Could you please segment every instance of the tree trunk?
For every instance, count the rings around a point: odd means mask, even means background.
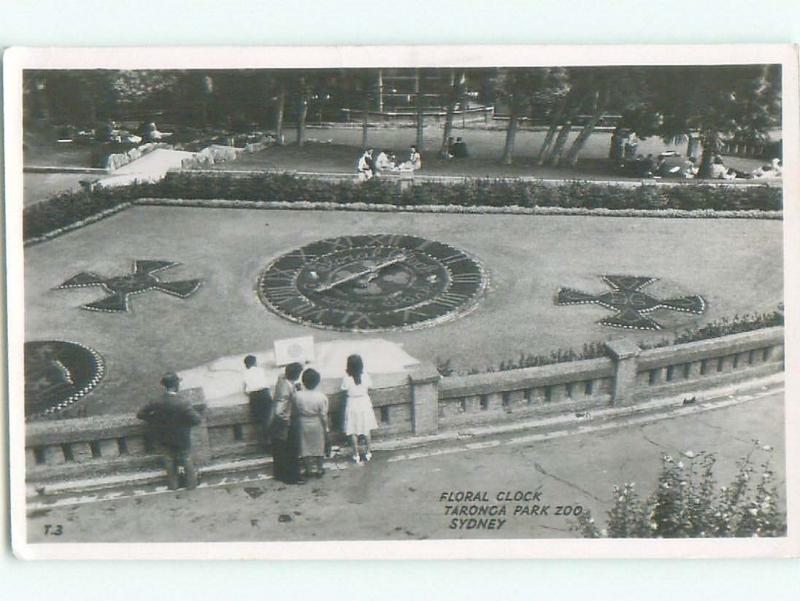
[[[277,144],[284,145],[283,127],[286,91],[285,84],[281,84],[276,107],[275,127]]]
[[[548,159],[548,163],[554,166],[558,166],[568,138],[572,128],[572,121],[567,121],[561,128],[556,139],[553,149]]]
[[[308,110],[308,102],[306,90],[302,90],[299,101],[299,112],[298,112],[296,129],[297,133],[297,146],[303,146],[305,142],[305,137],[306,121]]]
[[[422,80],[422,75],[418,69],[416,80],[416,134],[416,143],[417,151],[421,153],[423,149],[424,139],[424,98]]]
[[[573,142],[565,158],[569,165],[573,167],[577,165],[579,155],[584,146],[605,113],[607,97],[606,89],[593,92],[592,112],[592,116],[584,126],[579,134]]]
[[[704,133],[702,141],[702,151],[701,160],[697,177],[700,178],[710,178],[711,174],[711,169],[713,157],[719,152],[720,142],[719,133],[714,130],[709,130]]]
[[[455,80],[455,73],[451,71],[451,78],[448,101],[446,112],[446,118],[443,136],[443,139],[440,151],[440,157],[445,160],[449,158],[449,149],[448,140],[452,134],[455,105],[459,96]]]
[[[540,149],[537,159],[537,165],[542,166],[546,160],[558,130],[560,122],[567,105],[567,96],[565,95],[560,101],[556,109],[551,117],[551,122],[544,141]]]
[[[370,103],[369,93],[368,89],[364,91],[364,103],[363,107],[362,128],[362,138],[361,147],[364,151],[368,146],[368,126]]]
[[[509,118],[509,122],[506,134],[505,146],[501,160],[501,164],[512,165],[518,121],[518,109],[512,101],[511,106],[511,112]]]
[[[573,143],[565,158],[569,165],[573,167],[577,165],[578,159],[581,151],[598,124],[601,120],[605,112],[604,108],[598,110],[583,128]]]

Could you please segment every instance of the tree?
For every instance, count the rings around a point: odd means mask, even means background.
[[[424,142],[424,107],[425,103],[424,82],[424,72],[421,68],[416,70],[415,89],[416,128],[416,147],[419,152],[423,152]]]
[[[450,82],[446,94],[446,117],[441,148],[440,149],[440,157],[446,160],[449,156],[449,147],[448,140],[452,135],[455,106],[458,102],[462,102],[462,110],[464,110],[464,93],[466,89],[466,72],[461,70],[450,69]]]
[[[780,126],[781,90],[780,65],[719,65],[713,66],[683,66],[652,68],[649,79],[649,86],[653,93],[652,109],[661,116],[660,136],[668,140],[689,136],[693,132],[699,133],[702,153],[699,177],[709,177],[713,156],[718,153],[723,138],[737,139],[745,141],[766,141],[770,128]]]
[[[283,126],[286,102],[288,81],[288,75],[284,73],[280,72],[273,75],[273,81],[275,82],[276,94],[273,98],[275,105],[275,132],[276,140],[278,145],[283,145],[284,141]]]
[[[114,113],[117,108],[118,97],[115,93],[113,84],[120,72],[116,70],[100,69],[91,70],[60,70],[26,71],[25,78],[37,83],[28,89],[39,91],[41,101],[44,105],[42,112],[62,122],[68,122],[93,127],[100,116],[104,117]]]
[[[530,112],[531,104],[537,90],[546,85],[550,70],[546,68],[502,68],[498,74],[497,91],[500,98],[508,105],[509,119],[501,162],[508,165],[512,164],[519,118]]]
[[[651,133],[651,128],[645,127],[646,109],[651,100],[649,87],[647,85],[647,68],[626,66],[622,67],[580,68],[569,69],[574,88],[583,92],[583,110],[587,111],[588,117],[582,129],[572,144],[565,158],[569,165],[576,166],[581,152],[591,136],[608,112],[612,110],[628,116],[645,112],[637,124],[625,123],[641,137],[645,137]]]
[[[305,142],[305,137],[306,121],[308,112],[309,96],[310,88],[308,75],[301,71],[295,83],[296,89],[297,114],[296,123],[296,142],[298,146],[303,146]]]

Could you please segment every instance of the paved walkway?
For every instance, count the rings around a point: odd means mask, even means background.
[[[702,450],[717,453],[716,479],[723,485],[733,478],[736,461],[752,449],[754,438],[774,447],[776,483],[783,490],[785,474],[782,459],[785,455],[783,390],[771,388],[728,398],[724,406],[705,411],[697,410],[657,421],[637,417],[614,424],[590,424],[572,435],[550,436],[511,433],[469,444],[455,443],[413,451],[380,451],[366,467],[334,462],[324,477],[302,486],[285,486],[264,474],[206,483],[195,491],[166,492],[95,502],[33,509],[28,522],[31,542],[238,541],[306,540],[414,540],[452,538],[548,538],[577,536],[570,528],[575,519],[562,513],[590,510],[602,522],[611,503],[611,485],[633,481],[642,495],[647,495],[655,486],[663,455]],[[447,515],[447,506],[457,505],[458,492],[487,497],[486,505],[505,505],[507,514],[477,529],[465,516]],[[61,535],[44,534],[61,525]]]
[[[97,184],[103,187],[110,187],[126,185],[136,182],[154,182],[163,178],[170,169],[179,168],[183,160],[193,156],[192,152],[163,149],[157,149],[136,160],[119,168],[109,177],[100,179]]]

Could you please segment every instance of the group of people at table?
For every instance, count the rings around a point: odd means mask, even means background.
[[[266,372],[258,366],[256,357],[248,354],[244,359],[243,391],[248,395],[252,415],[263,442],[267,443],[273,458],[273,477],[287,484],[302,484],[311,478],[319,478],[324,474],[323,457],[330,453],[330,426],[328,397],[320,390],[321,374],[316,370],[298,363],[288,363],[272,387],[267,380]],[[197,487],[198,479],[191,448],[191,428],[201,423],[203,406],[195,407],[179,393],[181,378],[170,371],[161,380],[164,391],[161,398],[148,404],[139,411],[138,417],[148,423],[151,439],[161,444],[169,489],[180,488],[182,470],[184,487],[191,489]],[[352,461],[359,465],[372,460],[371,432],[378,427],[369,393],[372,383],[359,354],[348,357],[344,376],[340,388],[345,392],[344,431],[352,444]]]
[[[376,156],[373,148],[367,148],[357,160],[357,172],[359,181],[367,181],[382,173],[412,173],[422,168],[422,157],[415,144],[410,145],[408,160],[398,163],[395,154],[382,149]],[[468,153],[466,144],[461,137],[456,138],[448,137],[446,158],[466,158]]]

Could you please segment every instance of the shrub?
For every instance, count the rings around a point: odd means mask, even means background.
[[[600,529],[589,512],[581,514],[573,529],[587,538],[672,538],[767,537],[784,536],[786,532],[785,513],[779,510],[777,486],[773,482],[774,473],[770,466],[774,449],[754,439],[751,451],[737,462],[738,471],[730,485],[718,488],[712,471],[716,460],[713,453],[686,451],[677,460],[667,454],[662,459],[662,468],[655,491],[645,499],[640,498],[633,482],[611,488],[614,502],[607,514],[607,527]],[[757,466],[754,454],[764,458]]]
[[[535,354],[522,352],[518,358],[504,360],[495,366],[487,366],[482,369],[471,367],[464,371],[456,370],[451,364],[451,360],[437,359],[437,367],[442,376],[487,373],[547,365],[607,356],[604,341],[595,341],[584,344],[580,352],[573,349],[559,349],[548,354]],[[700,327],[680,333],[673,339],[666,339],[653,344],[640,344],[641,349],[657,348],[673,345],[677,345],[770,327],[781,326],[785,323],[782,304],[774,312],[740,316],[736,315],[732,318],[723,318]]]
[[[697,328],[679,333],[673,340],[666,339],[651,345],[642,345],[642,348],[655,348],[698,341],[765,328],[784,325],[783,305],[774,311],[767,313],[736,315],[732,318],[724,317]]]
[[[558,207],[578,210],[607,209],[614,211],[644,210],[663,211],[668,217],[673,210],[705,210],[712,217],[714,211],[780,211],[782,207],[782,189],[769,187],[722,187],[699,185],[660,187],[650,186],[624,187],[586,182],[569,182],[554,186],[531,181],[477,179],[453,183],[419,182],[402,191],[396,180],[376,178],[364,184],[346,180],[334,183],[286,174],[264,174],[242,177],[226,175],[212,176],[201,173],[179,172],[168,174],[162,182],[109,189],[65,193],[24,209],[25,239],[36,237],[78,222],[116,205],[144,197],[195,200],[226,199],[243,201],[322,202],[341,204],[365,203],[410,206],[426,205],[464,207]]]

